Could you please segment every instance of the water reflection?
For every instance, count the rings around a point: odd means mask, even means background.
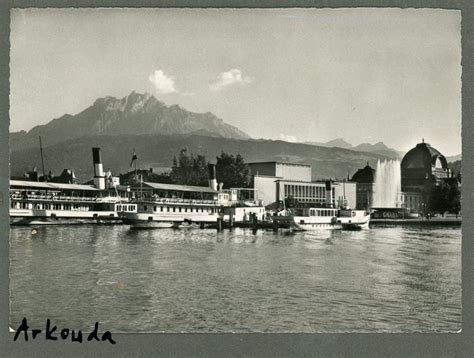
[[[255,233],[250,230],[237,229],[220,233],[210,229],[160,230],[131,230],[126,226],[37,227],[36,229],[18,227],[12,228],[10,241],[11,281],[11,324],[16,327],[25,315],[31,324],[44,325],[46,318],[54,318],[56,323],[72,327],[89,327],[98,319],[114,332],[194,331],[199,332],[307,332],[456,331],[460,328],[461,308],[461,230],[448,228],[423,229],[391,227],[357,231],[278,232],[259,230]]]

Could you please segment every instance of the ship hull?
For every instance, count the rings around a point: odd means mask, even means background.
[[[53,210],[22,210],[10,209],[10,225],[64,225],[87,224],[121,224],[122,222],[117,213],[112,211],[85,211]]]
[[[296,229],[304,231],[329,230],[356,230],[365,229],[369,228],[370,215],[358,218],[342,217],[335,218],[331,220],[330,218],[308,217],[294,217],[294,224]]]
[[[169,228],[178,228],[193,227],[197,225],[204,227],[216,223],[219,217],[218,213],[212,214],[200,214],[184,216],[180,214],[169,214],[137,213],[126,213],[121,216],[123,223],[130,226],[130,228],[141,228],[139,229],[148,228],[152,229]]]

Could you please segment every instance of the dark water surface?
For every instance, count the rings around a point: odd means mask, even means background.
[[[131,230],[126,226],[51,226],[34,228],[28,227],[12,227],[10,242],[10,274],[11,326],[16,329],[24,316],[32,328],[43,328],[48,317],[59,327],[75,329],[88,329],[98,320],[102,328],[115,332],[345,332],[409,332],[458,331],[461,325],[461,228],[440,227],[428,229],[406,227],[378,227],[359,232],[329,231],[290,234],[261,231],[254,235],[250,230],[237,229],[233,232],[195,229]]]

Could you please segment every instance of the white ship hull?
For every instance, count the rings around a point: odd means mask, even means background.
[[[157,214],[153,213],[123,213],[121,216],[123,223],[128,225],[132,228],[176,228],[189,226],[189,224],[195,223],[201,225],[215,224],[219,217],[219,213],[188,213],[187,215],[183,215],[180,213],[161,213]]]
[[[121,223],[121,221],[116,211],[85,211],[63,210],[41,210],[19,209],[10,209],[10,225],[51,225],[74,224]]]
[[[365,229],[369,227],[370,215],[368,215],[361,217],[339,217],[335,218],[321,217],[304,217],[294,216],[294,224],[297,229],[308,231],[309,230],[332,230],[336,229],[340,230],[350,226],[356,226],[361,229]]]

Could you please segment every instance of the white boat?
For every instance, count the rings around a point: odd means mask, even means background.
[[[370,214],[362,210],[357,210],[330,208],[306,208],[302,209],[297,209],[287,210],[281,215],[277,215],[272,218],[274,222],[281,226],[286,226],[298,230],[308,231],[313,230],[337,229],[342,230],[354,230],[365,229],[369,227],[370,218]]]
[[[85,185],[26,181],[10,180],[10,225],[36,225],[106,223],[122,223],[118,213],[125,212],[137,212],[137,205],[128,202],[128,198],[113,195],[108,191],[98,189],[91,185]]]
[[[216,223],[221,216],[220,205],[217,200],[197,200],[175,199],[158,199],[151,201],[140,201],[136,203],[137,207],[136,212],[121,212],[120,216],[125,224],[130,225],[131,228],[177,228],[181,226],[189,226],[189,224],[195,224],[203,226]]]
[[[107,186],[100,155],[100,148],[92,148],[94,168],[94,185],[87,185],[67,183],[60,183],[49,181],[40,181],[10,180],[10,224],[15,225],[65,224],[104,223],[122,223],[118,213],[125,212],[137,212],[137,205],[130,203],[128,191],[120,191],[114,186]]]
[[[218,224],[218,220],[229,221],[232,214],[235,219],[236,212],[228,210],[232,203],[231,196],[232,192],[222,190],[222,183],[219,187],[215,178],[215,166],[210,163],[209,168],[209,187],[173,184],[142,182],[139,198],[133,202],[137,204],[137,212],[121,212],[123,222],[133,228],[167,228],[190,227],[204,227]]]

